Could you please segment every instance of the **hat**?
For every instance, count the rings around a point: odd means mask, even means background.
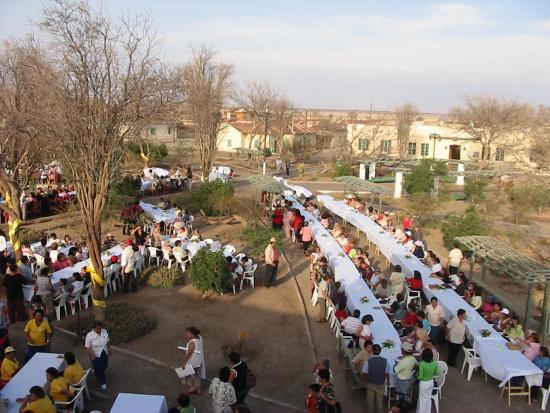
[[[112,233],[108,233],[106,237],[108,238],[109,237],[113,237],[113,234]]]
[[[270,243],[272,243],[276,242],[276,238],[272,237],[270,239]]]
[[[505,308],[504,309],[503,308],[501,312],[504,314],[509,315],[510,315],[510,313],[509,309]]]
[[[133,240],[131,239],[127,239],[126,242],[127,245],[133,245]]]
[[[12,346],[8,346],[8,348],[7,346],[4,352],[5,352],[5,354],[11,353],[16,351],[15,350]]]

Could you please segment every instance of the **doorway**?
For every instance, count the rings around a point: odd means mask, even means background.
[[[450,145],[449,148],[449,159],[454,160],[460,160],[460,152],[461,150],[460,145]]]

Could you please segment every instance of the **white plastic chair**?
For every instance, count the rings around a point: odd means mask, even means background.
[[[214,242],[214,240],[212,239],[205,239],[204,242],[208,245],[212,245]]]
[[[222,254],[227,257],[227,256],[231,256],[236,252],[236,248],[233,246],[229,244],[227,246],[226,244],[223,248]]]
[[[141,254],[140,257],[137,259],[136,260],[134,264],[134,274],[136,278],[139,277],[139,276],[143,271],[145,260],[145,259]]]
[[[105,281],[104,290],[104,294],[105,298],[107,298],[109,293],[109,289],[111,281],[112,275],[112,270],[109,268],[104,268],[104,277]]]
[[[465,356],[461,371],[461,374],[463,374],[466,364],[468,364],[467,381],[470,381],[473,371],[477,368],[482,366],[480,357],[476,353],[473,349],[462,346],[463,351]]]
[[[83,304],[85,309],[89,308],[90,299],[92,298],[93,288],[92,283],[90,282],[84,286],[81,295],[81,300]]]
[[[161,257],[157,256],[158,248],[150,246],[148,248],[147,246],[149,253],[149,266],[151,266],[151,262],[152,260],[156,260],[157,264],[155,265],[160,266],[160,258]]]
[[[195,219],[194,216],[190,216],[188,221],[187,221],[184,223],[187,228],[191,231],[193,230],[193,224]]]
[[[161,264],[164,265],[166,262],[167,267],[170,268],[171,268],[172,262],[176,262],[175,258],[171,257],[169,252],[168,251],[163,249],[162,251],[163,257]]]
[[[315,306],[318,300],[318,287],[317,283],[315,283],[314,287],[314,291],[311,300],[312,305]]]
[[[72,385],[72,387],[74,387],[78,389],[83,389],[88,399],[91,400],[88,387],[87,384],[87,379],[92,370],[93,369],[89,368],[85,370],[84,369],[84,374],[80,381],[79,382]]]
[[[43,256],[39,254],[34,254],[34,256],[36,260],[35,273],[36,273],[42,269],[44,266],[45,268],[45,260]]]
[[[239,263],[240,265],[242,258],[246,256],[246,254],[242,253],[240,253],[236,255],[235,258]]]
[[[421,292],[419,291],[411,290],[407,283],[404,284],[406,297],[406,302],[407,308],[411,301],[418,300],[420,303],[421,297]]]
[[[84,388],[80,388],[76,393],[72,400],[65,402],[60,402],[56,401],[54,404],[58,412],[69,412],[73,411],[72,406],[79,407],[80,411],[84,411],[84,398],[83,394]]]
[[[434,377],[435,384],[433,389],[431,398],[434,403],[436,408],[436,412],[439,413],[439,399],[442,398],[441,394],[443,385],[444,385],[447,373],[448,373],[448,367],[446,363],[442,361],[437,361],[438,367],[438,375]]]
[[[184,259],[180,254],[174,254],[174,258],[175,258],[177,264],[180,266],[183,273],[186,271],[186,265],[190,263],[190,259],[189,255],[186,255]]]
[[[244,281],[248,281],[251,284],[252,288],[255,288],[254,283],[254,278],[255,272],[258,266],[257,264],[254,264],[251,270],[249,271],[245,271],[241,280],[241,284],[240,287],[242,291],[243,287]]]
[[[546,410],[546,407],[550,393],[550,390],[547,388],[541,387],[540,389],[542,393],[542,399],[541,406],[541,410]]]
[[[123,282],[121,278],[122,277],[121,272],[121,265],[120,263],[116,263],[111,265],[111,272],[112,270],[110,284],[111,293],[114,294],[115,291],[116,293],[117,287],[117,282],[122,287]]]
[[[386,299],[379,299],[379,303],[381,307],[386,308],[390,308],[392,305],[396,300],[396,295],[392,294]]]
[[[81,293],[83,289],[83,287],[78,289],[72,292],[72,293],[68,298],[67,300],[69,303],[71,307],[72,314],[75,315],[76,313],[76,306],[78,305],[79,309],[82,310],[80,302]]]
[[[67,299],[69,295],[69,292],[65,292],[59,296],[57,305],[54,306],[56,314],[57,321],[60,321],[61,315],[61,309],[65,309],[65,314],[68,315],[66,304]]]

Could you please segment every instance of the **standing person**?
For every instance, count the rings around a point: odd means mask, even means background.
[[[243,403],[249,391],[247,384],[248,367],[246,363],[241,358],[239,353],[235,352],[231,352],[228,357],[233,364],[231,368],[232,377],[231,381],[235,390],[236,397],[237,403]]]
[[[282,166],[282,160],[278,156],[276,160],[275,163],[276,175],[280,175],[280,173]]]
[[[102,390],[106,390],[107,388],[106,376],[105,372],[108,367],[108,361],[110,354],[110,339],[107,330],[103,328],[103,324],[100,320],[93,321],[93,328],[87,335],[85,341],[85,347],[90,357],[94,374],[99,383]]]
[[[459,309],[457,312],[457,316],[452,319],[447,326],[448,330],[447,336],[449,353],[447,362],[448,366],[456,367],[456,358],[465,339],[466,327],[464,321],[466,317],[466,311],[463,309]]]
[[[145,255],[145,246],[147,239],[147,234],[143,231],[143,227],[139,224],[131,233],[134,237],[134,241],[138,248],[141,255]]]
[[[434,378],[438,373],[438,367],[437,362],[433,360],[433,352],[429,349],[424,349],[421,354],[421,361],[419,364],[418,372],[419,388],[419,396],[417,409],[417,413],[431,413],[431,408],[432,400],[431,398],[434,385]]]
[[[312,229],[309,225],[308,221],[305,221],[300,231],[300,236],[301,236],[304,253],[307,257],[307,251],[313,240],[313,236]]]
[[[137,293],[137,286],[134,274],[135,256],[133,246],[131,240],[127,240],[124,248],[122,252],[121,263],[121,271],[123,278],[123,290],[126,294],[131,286],[132,292]]]
[[[188,393],[202,394],[201,383],[201,379],[205,377],[205,364],[203,340],[199,330],[195,327],[188,327],[185,332],[186,336],[189,340],[186,347],[185,361],[185,365],[189,364],[194,369],[193,384],[188,389]]]
[[[318,317],[316,321],[321,323],[323,322],[327,322],[326,315],[326,308],[327,308],[326,304],[329,297],[328,275],[327,277],[326,273],[322,278],[321,282],[319,283],[318,292],[318,297],[319,313]]]
[[[187,180],[186,185],[187,183],[187,190],[191,191],[192,189],[192,185],[193,175],[191,167],[187,167],[186,176]]]
[[[277,205],[272,214],[272,228],[278,230],[282,228],[283,224],[284,217],[283,216],[283,212],[280,206],[278,205]]]
[[[34,295],[40,296],[45,309],[46,317],[50,317],[54,310],[53,305],[53,286],[51,282],[50,273],[49,268],[42,268],[35,282],[34,289]]]
[[[221,367],[218,377],[213,379],[209,388],[209,392],[212,397],[212,413],[233,413],[233,406],[237,401],[234,387],[232,385],[229,381],[231,373],[229,367]]]
[[[14,323],[17,321],[24,321],[27,319],[25,314],[23,285],[25,284],[25,279],[17,269],[17,265],[13,264],[5,276],[3,282],[3,286],[5,290],[7,301],[8,322]],[[12,268],[15,271],[11,271]]]
[[[338,403],[335,396],[335,388],[330,379],[331,375],[329,369],[322,369],[318,371],[319,385],[320,383],[321,387],[319,394],[319,400],[318,407],[320,412],[324,412],[328,413],[337,412],[336,407]]]
[[[128,202],[122,209],[120,218],[122,222],[123,230],[123,235],[130,235],[131,228],[132,222],[133,224],[134,212],[134,208],[132,203]]]
[[[37,309],[34,313],[34,318],[28,321],[24,329],[27,337],[27,359],[31,358],[38,352],[44,353],[48,352],[48,347],[50,342],[50,338],[52,334],[52,330],[47,319],[44,318],[44,311],[41,309]]]
[[[410,391],[414,372],[417,366],[417,362],[413,355],[414,350],[412,346],[407,347],[403,345],[402,350],[403,357],[397,363],[394,368],[396,375],[396,391],[398,399],[410,403]]]
[[[280,252],[276,245],[276,238],[272,237],[269,244],[266,248],[264,253],[265,257],[266,270],[267,288],[270,288],[271,286],[275,286],[280,255]]]
[[[372,413],[383,412],[383,400],[385,388],[385,382],[389,383],[389,379],[390,369],[389,364],[386,358],[380,356],[381,350],[381,346],[376,343],[373,347],[373,356],[371,357],[364,363],[362,371],[364,381],[367,385],[367,412]]]
[[[442,341],[442,324],[444,317],[445,313],[443,307],[438,303],[438,299],[436,297],[432,297],[429,304],[426,308],[425,312],[427,316],[428,321],[430,325],[430,331],[429,335],[436,343]]]
[[[294,215],[291,209],[287,207],[284,208],[283,223],[283,227],[285,235],[287,239],[291,237],[291,225],[293,218]]]
[[[448,261],[448,270],[449,274],[457,274],[462,260],[463,260],[463,254],[461,250],[459,248],[459,244],[455,242],[453,245],[454,248],[449,252]]]
[[[291,164],[290,159],[287,158],[285,162],[285,168],[287,177],[288,176],[290,176],[290,170]]]
[[[7,240],[6,235],[4,231],[0,230],[0,271],[1,275],[6,273],[7,263]]]

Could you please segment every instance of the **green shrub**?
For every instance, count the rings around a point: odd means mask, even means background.
[[[113,191],[120,195],[131,197],[135,197],[141,186],[141,178],[127,175],[113,185]]]
[[[474,204],[478,203],[485,199],[485,192],[488,182],[486,178],[482,177],[476,177],[472,178],[467,178],[464,186],[464,193],[469,200]]]
[[[149,154],[148,158],[150,163],[154,163],[159,162],[168,155],[168,150],[166,144],[162,143],[163,144],[157,144],[149,142],[145,145],[149,147]],[[130,143],[128,146],[128,150],[135,155],[140,156],[141,152],[140,144],[134,143]]]
[[[447,248],[452,248],[455,238],[463,236],[486,235],[487,233],[486,229],[479,217],[479,216],[474,208],[469,208],[464,215],[460,216],[454,215],[450,215],[447,220],[447,222],[442,222],[441,229],[444,242]]]
[[[270,238],[275,237],[279,241],[282,235],[281,231],[278,231],[268,227],[251,225],[245,228],[242,232],[242,240],[245,242],[248,255],[258,260],[263,256],[265,249],[269,243]]]
[[[21,228],[19,232],[19,240],[22,245],[26,244],[30,244],[29,245],[42,239],[45,235],[42,231],[37,231],[25,228]]]
[[[190,275],[193,287],[203,294],[211,290],[219,294],[230,289],[233,281],[232,276],[228,268],[226,260],[221,251],[213,252],[206,248],[201,248],[193,258],[190,271]]]
[[[201,210],[208,216],[218,215],[224,212],[223,209],[223,205],[230,203],[233,197],[234,191],[234,186],[230,183],[225,183],[220,180],[214,180],[216,181],[201,183],[193,192],[193,204],[194,210],[198,211]]]
[[[351,176],[353,175],[353,171],[352,167],[349,162],[339,160],[341,161],[337,161],[333,168],[332,177],[337,178],[335,177],[346,176]]]
[[[141,308],[125,303],[117,303],[115,304],[109,304],[106,310],[106,314],[105,327],[110,335],[111,344],[116,345],[127,343],[139,338],[153,331],[156,327],[156,322],[146,316],[144,312]],[[92,329],[93,315],[91,315],[82,321],[81,331],[87,332]]]
[[[434,176],[442,176],[447,174],[447,167],[444,161],[438,161],[427,159],[423,159],[420,164],[414,167],[409,174],[405,176],[404,185],[405,190],[410,194],[421,192],[425,192],[428,193],[432,191],[434,187]]]
[[[144,273],[142,277],[142,282],[148,286],[155,288],[159,288],[168,289],[183,284],[183,277],[180,268],[175,265],[170,268],[165,267],[155,268],[150,268],[146,271]]]
[[[266,159],[267,158],[272,156],[272,152],[270,148],[265,148],[263,151],[263,155]]]

